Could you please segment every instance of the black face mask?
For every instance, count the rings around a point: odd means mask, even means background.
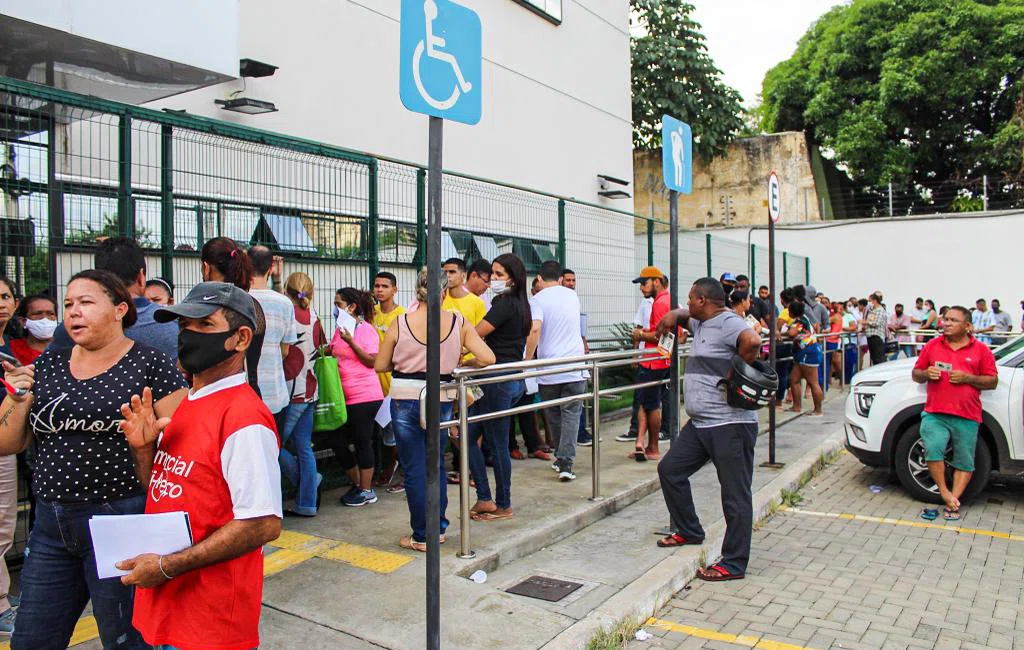
[[[233,350],[226,350],[224,344],[236,331],[204,333],[188,329],[184,329],[179,332],[178,339],[178,359],[183,369],[193,375],[213,367],[238,353]]]

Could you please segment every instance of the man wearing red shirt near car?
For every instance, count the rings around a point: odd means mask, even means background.
[[[960,520],[960,499],[970,481],[973,472],[978,430],[982,415],[980,391],[995,389],[998,379],[994,356],[988,347],[973,337],[971,330],[971,314],[964,306],[949,307],[944,318],[943,336],[933,339],[922,350],[912,371],[913,381],[927,385],[926,403],[920,426],[920,433],[925,449],[925,458],[931,475],[945,504],[944,516],[946,520]],[[953,455],[949,463],[954,468],[952,488],[946,484],[944,453],[952,440]],[[935,512],[926,510],[921,515],[934,520]]]
[[[249,650],[257,647],[263,580],[262,545],[280,536],[282,511],[278,457],[279,441],[272,414],[246,381],[243,365],[247,348],[252,344],[256,318],[252,297],[232,284],[208,281],[195,286],[183,303],[159,309],[153,315],[160,323],[179,319],[179,364],[193,376],[193,388],[171,418],[155,418],[149,388],[122,407],[122,428],[132,449],[137,473],[148,491],[146,514],[187,511],[195,545],[169,555],[144,554],[117,564],[119,569],[131,571],[121,581],[139,587],[135,595],[133,624],[157,650]]]

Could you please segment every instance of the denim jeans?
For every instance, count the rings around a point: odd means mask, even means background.
[[[552,435],[556,448],[556,459],[572,463],[576,455],[578,424],[583,407],[583,402],[578,400],[573,402],[554,407],[549,407],[545,409],[548,421],[552,430]],[[542,400],[547,401],[565,397],[581,395],[587,391],[587,380],[578,381],[547,385],[541,384],[539,388]]]
[[[495,419],[483,421],[472,427],[469,442],[469,465],[472,477],[476,484],[477,500],[482,501],[494,500],[497,507],[502,509],[511,507],[511,459],[508,449],[511,418],[507,416]],[[511,408],[525,392],[525,381],[516,380],[484,386],[484,396],[477,404],[479,413],[486,414]],[[484,444],[493,460],[496,489],[496,499],[492,498],[482,449],[476,444],[479,435],[483,436]]]
[[[132,626],[133,588],[122,585],[120,578],[98,579],[88,522],[93,515],[139,514],[144,511],[146,496],[139,495],[105,503],[66,504],[37,500],[35,525],[30,534],[21,577],[22,597],[11,645],[12,650],[63,650],[67,647],[76,624],[90,599],[104,650],[149,650],[149,646]]]
[[[396,439],[399,461],[404,470],[404,483],[414,541],[426,542],[427,498],[426,476],[427,472],[427,433],[420,425],[419,400],[391,400],[392,420]],[[444,450],[447,443],[447,435],[441,435],[439,443],[440,501],[440,531],[443,535],[449,523],[445,516],[447,504],[447,485],[444,468]],[[451,419],[452,404],[441,402],[441,421]]]
[[[293,510],[299,514],[311,516],[317,513],[316,501],[317,489],[319,483],[315,457],[312,449],[311,440],[315,402],[292,403],[286,408],[283,427],[280,433],[281,447],[279,454],[279,462],[282,474],[297,491]],[[295,455],[286,449],[285,444],[289,439],[293,439]]]

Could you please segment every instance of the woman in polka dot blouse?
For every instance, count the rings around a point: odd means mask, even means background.
[[[37,500],[35,525],[30,535],[21,580],[22,596],[11,644],[13,649],[65,647],[82,612],[91,599],[103,647],[131,650],[149,648],[132,625],[132,591],[117,579],[99,580],[87,522],[94,515],[136,514],[144,511],[146,495],[135,473],[132,455],[120,427],[120,406],[147,387],[152,391],[157,416],[170,416],[186,394],[184,379],[172,361],[162,352],[124,337],[124,330],[133,324],[137,316],[130,296],[118,278],[107,271],[88,270],[75,275],[68,284],[64,305],[64,325],[75,344],[71,350],[45,352],[33,365],[17,368],[4,363],[5,379],[14,388],[29,389],[24,395],[7,394],[0,406],[0,455],[20,452],[35,438],[39,452],[33,486]]]

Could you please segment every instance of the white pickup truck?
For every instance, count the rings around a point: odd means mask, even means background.
[[[899,480],[914,497],[923,501],[941,503],[935,484],[931,479],[923,455],[923,447],[919,434],[920,417],[925,403],[926,387],[913,381],[911,374],[915,359],[902,359],[871,367],[855,374],[845,408],[846,448],[865,465],[893,470]],[[988,483],[992,473],[1024,475],[1024,335],[994,350],[1000,380],[996,389],[982,392],[983,421],[980,428],[976,456],[976,471],[964,495],[967,500],[979,494]]]

